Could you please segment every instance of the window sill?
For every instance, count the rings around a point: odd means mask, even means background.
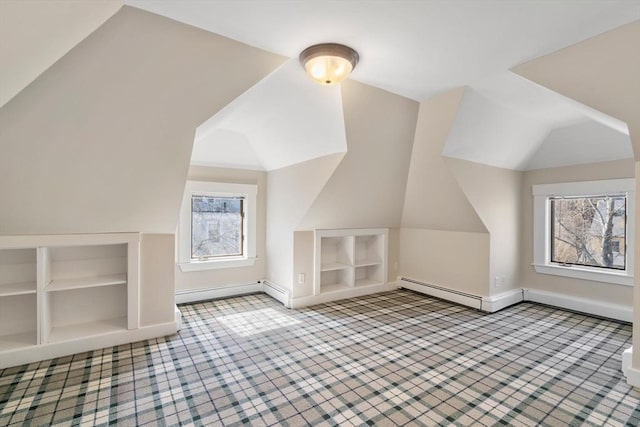
[[[593,281],[629,286],[633,286],[633,276],[628,275],[626,272],[614,272],[596,271],[592,269],[577,267],[579,266],[566,267],[557,265],[545,264],[532,264],[534,267],[537,273],[561,276]]]
[[[228,258],[216,260],[198,261],[187,262],[178,264],[182,272],[188,272],[220,269],[235,268],[246,267],[254,265],[256,258]]]

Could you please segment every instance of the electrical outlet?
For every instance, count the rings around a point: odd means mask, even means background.
[[[304,284],[305,282],[305,274],[303,273],[299,273],[298,276],[298,284]]]
[[[495,276],[494,283],[494,287],[497,288],[502,287],[504,284],[504,277],[502,276]]]

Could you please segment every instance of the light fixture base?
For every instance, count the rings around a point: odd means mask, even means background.
[[[359,54],[353,49],[347,46],[336,43],[324,43],[311,46],[305,49],[300,53],[299,60],[309,76],[316,82],[320,84],[330,85],[338,83],[346,78],[355,67],[359,60]]]

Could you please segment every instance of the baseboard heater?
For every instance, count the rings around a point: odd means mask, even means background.
[[[262,282],[263,288],[263,292],[280,302],[286,307],[290,309],[290,301],[289,292],[270,282],[263,280]]]
[[[483,297],[464,292],[450,289],[427,283],[404,277],[400,277],[399,287],[411,290],[438,298],[453,302],[480,310],[483,310]]]
[[[254,293],[265,293],[283,304],[285,307],[290,308],[290,299],[289,292],[283,289],[277,285],[267,281],[262,280],[254,283],[240,284],[221,286],[213,288],[181,291],[175,293],[175,299],[177,304],[187,303],[232,297]]]

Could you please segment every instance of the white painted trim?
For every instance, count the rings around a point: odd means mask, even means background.
[[[536,272],[542,274],[556,275],[584,280],[596,281],[625,286],[633,286],[634,277],[622,272],[593,269],[587,267],[575,266],[563,266],[552,264],[542,264],[544,265],[532,264]]]
[[[482,297],[466,293],[463,293],[439,286],[435,286],[424,283],[417,283],[399,278],[399,287],[412,290],[424,294],[456,303],[476,309],[481,309],[482,303]]]
[[[177,304],[188,303],[216,299],[225,298],[253,293],[263,292],[263,288],[262,283],[257,283],[239,284],[211,288],[180,291],[175,293],[175,299]]]
[[[622,358],[621,369],[626,378],[628,375],[628,371],[630,367],[631,369],[632,359],[632,352],[633,348],[631,347],[623,351],[622,356]]]
[[[630,192],[635,191],[635,178],[627,178],[625,179],[616,179],[592,181],[587,181],[563,183],[558,183],[537,185],[533,185],[532,194],[535,196],[541,195],[546,196],[564,196],[587,195],[610,194]]]
[[[290,299],[290,293],[289,291],[274,283],[269,281],[262,281],[263,292],[278,301],[282,303],[285,307],[290,308],[291,304]]]
[[[258,189],[257,185],[249,184],[225,183],[205,181],[194,181],[188,180],[186,184],[181,207],[178,231],[178,264],[182,272],[198,271],[216,269],[246,267],[254,264],[256,256],[257,204],[257,195]],[[238,257],[227,257],[216,260],[198,261],[191,261],[191,195],[226,196],[244,196],[246,204],[245,209],[244,233],[245,237],[243,251],[244,256]]]
[[[209,270],[231,268],[247,267],[254,265],[256,258],[238,257],[225,257],[225,258],[216,260],[196,261],[181,263],[178,264],[182,272],[188,272]]]
[[[534,199],[534,223],[533,238],[534,242],[533,265],[537,273],[555,275],[580,279],[620,285],[633,286],[634,268],[634,247],[635,225],[635,178],[549,184],[531,186]],[[626,238],[626,268],[624,272],[576,266],[563,266],[551,263],[550,244],[549,196],[586,196],[595,194],[625,194],[627,199],[627,206],[626,235],[630,238]]]
[[[607,303],[594,300],[545,291],[524,288],[524,300],[536,302],[577,311],[590,314],[628,322],[632,322],[633,316],[633,308],[629,306]]]
[[[502,293],[487,297],[482,297],[481,310],[492,313],[500,310],[507,307],[518,303],[523,301],[523,294],[522,289],[514,289]]]
[[[175,320],[170,322],[141,327],[137,329],[112,332],[58,343],[49,343],[24,347],[17,349],[0,352],[0,369],[74,354],[150,339],[163,339],[162,337],[175,334],[178,330],[178,326]]]
[[[628,384],[634,387],[640,387],[640,370],[633,367],[632,364],[632,352],[633,350],[632,347],[623,352],[622,357],[622,364],[621,368]]]
[[[178,307],[177,306],[174,306],[174,311],[175,321],[177,326],[177,330],[180,331],[182,328],[182,323],[183,325],[182,318],[182,314]]]
[[[316,295],[294,298],[291,299],[291,308],[295,309],[318,304],[339,300],[357,297],[376,293],[390,291],[398,288],[397,282],[390,282],[390,283],[367,286],[357,287],[331,292],[327,292]]]

